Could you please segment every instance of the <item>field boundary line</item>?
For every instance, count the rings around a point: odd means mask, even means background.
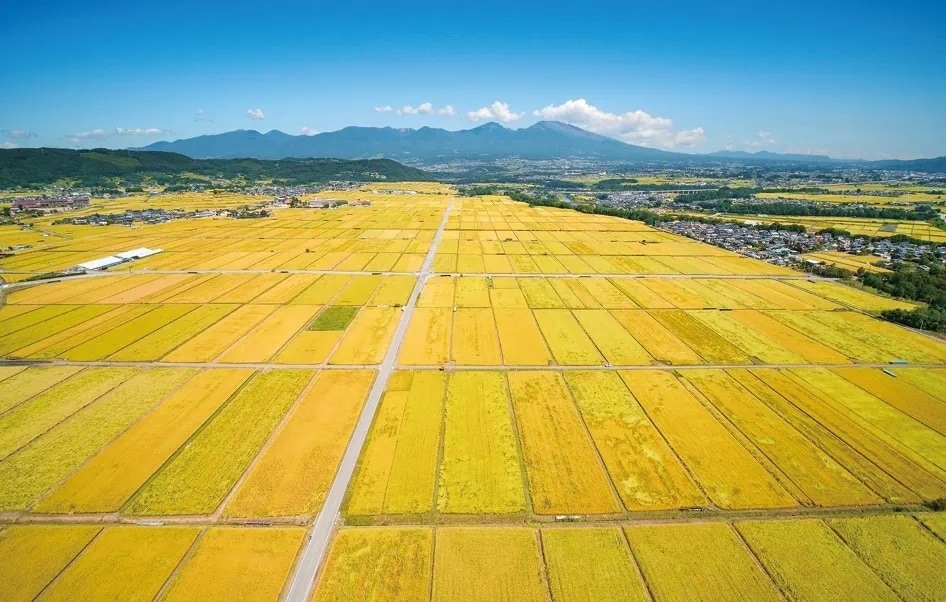
[[[90,462],[104,451],[108,447],[123,436],[130,430],[146,419],[165,403],[164,402],[183,388],[195,378],[201,372],[197,370],[190,377],[184,380],[175,388],[157,401],[152,407],[148,409],[133,422],[120,432],[115,435],[107,442],[97,449],[65,476],[47,489],[27,507],[27,512],[29,512],[42,501],[48,497],[61,486],[67,482],[77,473]]]
[[[380,404],[382,395],[395,368],[396,358],[405,336],[420,294],[430,276],[435,255],[445,232],[450,214],[457,199],[451,198],[444,211],[433,239],[430,244],[415,285],[379,369],[378,375],[371,388],[332,483],[327,493],[322,507],[309,533],[309,537],[304,547],[283,599],[289,602],[306,602],[311,595],[338,518],[343,500],[362,449],[365,444],[369,429]]]
[[[168,592],[175,584],[184,567],[196,553],[197,549],[212,526],[200,526],[197,535],[191,545],[186,551],[164,582],[156,594],[153,600],[164,600]]]
[[[858,368],[871,369],[946,369],[946,363],[921,363],[901,365],[880,362],[872,363],[838,363],[772,364],[698,364],[676,365],[667,364],[629,365],[504,365],[396,364],[395,370],[424,371],[436,370],[449,372],[460,371],[619,371],[652,370],[675,371],[718,369],[727,370],[769,370]],[[0,366],[52,367],[56,366],[145,368],[149,367],[217,369],[246,368],[258,370],[313,369],[342,370],[377,369],[380,364],[273,364],[262,362],[221,363],[212,361],[208,362],[119,361],[101,360],[23,359],[0,359]]]
[[[764,564],[756,551],[748,542],[743,535],[734,522],[728,522],[727,525],[736,538],[762,573],[768,580],[774,589],[783,600],[789,600],[789,598],[779,585],[775,577]]]
[[[53,578],[48,581],[42,589],[38,592],[34,598],[35,601],[41,598],[46,591],[76,562],[76,560],[86,552],[98,538],[100,538],[105,531],[105,527],[103,525],[88,542],[71,558]]]
[[[125,514],[124,511],[140,493],[148,487],[166,467],[170,465],[185,449],[190,443],[196,439],[245,388],[260,372],[254,371],[238,386],[230,396],[226,399],[180,444],[164,461],[161,465],[157,468],[141,483],[139,487],[122,502],[117,510],[111,513],[139,520],[146,520],[146,518],[136,515]]]
[[[593,436],[582,411],[576,399],[575,395],[564,376],[560,375],[560,381],[566,392],[571,403],[571,408],[578,421],[584,433],[586,440],[596,459],[602,475],[606,481],[613,496],[618,505],[623,511],[628,512],[632,511],[627,506],[622,496],[615,485],[614,480],[603,458],[600,450]]]
[[[621,537],[629,554],[631,562],[634,566],[636,573],[640,578],[648,596],[651,601],[656,600],[652,587],[643,569],[631,542],[625,526],[620,525],[616,528],[620,531]]]
[[[215,520],[219,520],[223,515],[226,508],[249,477],[249,476],[284,429],[286,425],[292,418],[297,409],[301,405],[320,375],[322,371],[314,370],[308,381],[272,431],[251,461],[244,470],[215,510],[210,516]]]

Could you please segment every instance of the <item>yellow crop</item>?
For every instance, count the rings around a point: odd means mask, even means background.
[[[611,491],[609,483],[561,376],[550,372],[525,372],[515,371],[508,374],[510,393],[515,411],[534,511],[540,514],[597,514],[619,512],[620,508]]]
[[[554,358],[560,365],[602,365],[605,361],[594,344],[569,310],[545,309],[534,310],[535,317]]]
[[[407,303],[416,283],[416,279],[412,276],[386,276],[368,303],[373,306],[388,305],[392,306],[399,305],[404,305]]]
[[[197,543],[193,553],[183,565],[166,592],[166,600],[277,600],[289,574],[305,533],[303,528],[269,528],[261,529],[217,527],[208,530]]]
[[[356,305],[360,306],[366,304],[370,298],[378,288],[384,278],[380,275],[369,275],[367,276],[356,276],[352,277],[350,282],[332,299],[332,303],[336,305]]]
[[[243,274],[222,274],[214,276],[207,280],[202,281],[197,285],[180,292],[164,300],[163,303],[209,303],[218,297],[244,284],[248,280],[248,276]]]
[[[508,366],[533,365],[542,366],[549,365],[552,359],[531,310],[523,308],[517,309],[497,309],[493,311],[504,363]],[[491,292],[512,292],[503,290]]]
[[[866,424],[836,406],[834,401],[819,388],[789,371],[781,371],[777,373],[760,375],[761,378],[798,408],[822,424],[849,446],[870,460],[889,475],[896,475],[896,479],[922,499],[936,499],[946,495],[946,482],[933,476],[928,467],[889,444],[885,437],[868,428]]]
[[[804,358],[786,349],[778,342],[772,340],[731,316],[735,312],[723,312],[712,310],[691,310],[686,313],[724,338],[746,354],[764,364],[802,364],[806,363]]]
[[[757,461],[673,375],[666,372],[641,370],[620,373],[628,387],[684,463],[691,471],[713,503],[724,509],[776,507],[790,507],[796,505],[795,501]]]
[[[418,299],[417,306],[423,308],[445,308],[454,306],[454,302],[456,282],[456,278],[448,276],[440,276],[427,279]]]
[[[802,389],[776,370],[761,370],[755,374],[751,371],[742,369],[733,369],[725,372],[732,378],[780,416],[813,443],[822,449],[860,481],[887,501],[917,503],[921,499],[855,448],[847,444],[829,429],[790,401],[805,395]]]
[[[148,312],[125,323],[119,328],[113,329],[94,338],[90,339],[62,354],[63,358],[75,361],[87,361],[103,359],[145,336],[175,320],[195,309],[196,305],[166,305],[157,307]]]
[[[585,310],[574,310],[573,314],[584,330],[591,338],[597,348],[611,365],[649,365],[653,363],[653,359],[641,345],[606,309],[587,309]]]
[[[853,330],[857,335],[870,344],[877,344],[886,346],[893,352],[918,362],[925,361],[932,363],[941,363],[946,362],[946,347],[941,341],[881,320],[877,320],[863,314],[855,312],[833,312],[819,315],[822,320],[827,317],[834,318],[827,323],[835,324],[837,328]]]
[[[99,335],[121,326],[127,322],[152,310],[155,306],[137,305],[128,305],[123,307],[106,306],[111,310],[96,317],[50,336],[18,350],[16,355],[32,359],[47,359],[60,357],[65,351]]]
[[[450,348],[450,335],[453,318],[453,313],[451,309],[443,308],[419,308],[415,310],[400,349],[397,362],[402,365],[433,365],[442,364],[448,361]]]
[[[439,528],[436,535],[433,584],[433,600],[440,601],[493,600],[542,601],[547,600],[547,590],[543,579],[536,530],[521,528]]]
[[[896,595],[823,522],[815,520],[772,520],[736,523],[736,528],[781,590],[790,599],[808,599],[897,600]]]
[[[147,297],[159,294],[167,289],[175,288],[191,280],[191,276],[186,274],[168,274],[156,279],[150,279],[143,281],[134,275],[125,280],[130,286],[110,296],[100,300],[99,303],[119,304],[136,303]]]
[[[243,284],[217,297],[214,301],[217,303],[250,303],[254,298],[283,280],[287,276],[280,274],[260,274],[254,276]]]
[[[133,343],[109,357],[110,361],[153,361],[163,356],[177,347],[193,338],[195,333],[200,333],[237,309],[237,305],[227,305],[216,304],[200,306],[191,312]]]
[[[12,602],[27,602],[34,599],[46,585],[64,569],[100,531],[100,526],[31,526],[10,526],[0,532],[0,572],[4,577],[0,582],[0,598]]]
[[[134,375],[137,371],[131,368],[89,368],[56,386],[17,406],[0,417],[0,459],[4,458],[99,397]]]
[[[454,312],[452,339],[451,357],[457,365],[501,365],[499,341],[492,311],[487,308],[459,308]]]
[[[897,377],[928,394],[941,400],[946,402],[946,370],[940,369],[936,370],[924,369],[899,369],[895,371]]]
[[[443,416],[445,379],[439,372],[421,372],[413,375],[407,403],[400,427],[401,438],[393,456],[389,479],[385,492],[385,510],[391,513],[415,513],[429,510],[433,499],[441,425]]]
[[[840,377],[836,374],[824,369],[792,370],[796,376],[806,381],[824,393],[832,402],[835,407],[842,408],[842,413],[858,417],[863,424],[877,435],[887,440],[906,455],[938,468],[937,473],[946,474],[946,453],[946,438]]]
[[[638,310],[613,310],[611,313],[616,319],[653,358],[661,362],[674,365],[688,365],[704,363],[701,357],[678,337],[651,316],[649,312]]]
[[[340,290],[353,281],[353,277],[349,275],[329,275],[316,276],[314,281],[301,292],[292,299],[292,304],[321,305],[326,304],[338,295]]]
[[[118,510],[173,453],[203,424],[210,418],[251,375],[252,371],[244,369],[218,369],[201,372],[168,397],[162,404],[87,462],[59,487],[55,489],[33,509],[38,512],[49,513],[78,512],[108,512]]]
[[[518,281],[521,290],[530,308],[555,309],[559,309],[565,307],[561,299],[552,286],[545,278],[523,278]]]
[[[791,280],[790,284],[807,291],[835,302],[857,309],[869,311],[878,311],[890,309],[903,309],[908,310],[913,309],[916,305],[912,303],[899,301],[882,297],[855,289],[835,282],[800,280]]]
[[[226,363],[247,363],[266,362],[279,351],[292,336],[303,327],[319,310],[320,306],[298,305],[292,305],[279,308],[253,331],[247,335],[220,356],[219,361]]]
[[[761,313],[827,346],[846,357],[865,362],[878,363],[888,362],[896,358],[885,349],[866,344],[858,340],[849,329],[840,329],[824,324],[815,317],[822,312],[796,311],[788,312],[782,311],[767,311]]]
[[[466,514],[477,513],[513,513],[524,509],[523,485],[508,399],[502,374],[494,372],[453,372],[448,380],[445,408],[445,425],[438,506],[441,512]]]
[[[440,430],[443,413],[443,400],[445,380],[440,372],[399,372],[392,377],[365,449],[360,460],[359,468],[351,489],[347,510],[352,515],[422,513],[430,510],[433,498]]]
[[[163,358],[165,362],[206,362],[214,359],[272,314],[278,308],[270,305],[245,305],[206,329],[178,347]]]
[[[401,310],[393,308],[368,307],[363,309],[353,321],[344,337],[329,362],[333,364],[379,364],[385,356],[396,328],[403,314]]]
[[[755,336],[763,336],[777,343],[780,348],[803,359],[802,363],[814,363],[843,364],[851,362],[846,355],[837,351],[775,319],[758,311],[746,310],[729,311],[728,317],[750,329]]]
[[[821,506],[836,506],[877,504],[881,501],[843,467],[797,432],[792,426],[721,370],[688,370],[684,375],[687,381],[693,384],[771,461],[815,504]]]
[[[946,436],[946,414],[943,410],[942,401],[898,378],[890,376],[879,369],[857,368],[843,368],[832,370],[848,381],[889,404],[941,434]]]
[[[747,364],[751,363],[750,357],[731,342],[682,310],[655,310],[650,312],[654,318],[711,364],[722,365]]]
[[[466,308],[481,308],[490,307],[490,292],[488,283],[486,277],[464,277],[456,279],[456,294],[455,303],[457,307]]]
[[[20,372],[21,368],[11,367],[7,370],[15,371],[11,376],[9,372],[5,372],[9,375],[0,382],[0,413],[3,413],[49,388],[72,376],[78,372],[80,368],[72,366],[56,366],[52,367],[32,367]]]
[[[228,516],[290,516],[315,514],[320,508],[348,442],[374,376],[373,371],[324,371],[320,373],[261,458],[251,471],[225,510]]]
[[[251,380],[181,452],[162,468],[146,486],[137,493],[126,508],[129,513],[142,515],[159,514],[197,514],[214,512],[257,453],[278,422],[311,378],[312,372],[301,370],[280,370],[260,373]]]
[[[429,598],[431,567],[430,558],[433,541],[432,530],[422,528],[356,528],[341,530],[337,533],[321,573],[313,599],[317,601],[333,602],[354,597],[369,600],[424,600]]]
[[[283,279],[260,294],[253,299],[253,303],[262,304],[283,304],[288,303],[296,296],[312,284],[319,277],[305,274],[291,274]]]
[[[70,601],[78,599],[89,600],[152,600],[198,536],[199,528],[166,527],[162,528],[128,526],[118,526],[105,529],[45,591],[42,599]]]
[[[586,372],[568,371],[564,376],[591,436],[607,468],[615,488],[628,510],[657,510],[706,505],[705,498],[686,473],[678,459],[615,372],[600,371]]]
[[[912,518],[907,516],[877,517],[827,520],[829,525],[860,558],[904,600],[938,600],[946,589],[946,574],[941,568],[946,565],[946,545]]]
[[[120,433],[194,374],[195,370],[177,369],[151,369],[139,373],[48,431],[0,465],[0,511],[7,510],[24,509],[52,486],[59,482],[90,456]]]
[[[16,351],[77,325],[102,315],[113,308],[106,306],[88,305],[51,318],[40,323],[10,333],[0,337],[0,355],[19,358],[25,357],[24,353]]]
[[[549,585],[554,599],[573,600],[650,600],[647,591],[633,560],[623,534],[619,529],[579,528],[564,528],[560,529],[543,529],[541,535]]]
[[[743,544],[733,529],[727,523],[695,523],[678,525],[632,526],[624,528],[632,549],[651,591],[657,600],[781,600],[779,594],[765,573]]]

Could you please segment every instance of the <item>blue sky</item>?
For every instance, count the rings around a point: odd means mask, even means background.
[[[941,2],[808,2],[529,2],[300,2],[184,2],[0,0],[0,35],[5,51],[0,76],[0,146],[124,147],[242,128],[297,133],[333,130],[352,125],[462,129],[490,119],[521,128],[545,117],[562,120],[631,142],[694,153],[723,149],[829,153],[838,157],[899,158],[946,155],[946,44],[942,43],[946,9]]]

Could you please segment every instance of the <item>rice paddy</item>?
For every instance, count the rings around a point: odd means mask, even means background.
[[[130,229],[76,231],[0,261],[3,277],[45,272],[142,245],[164,252],[100,274],[6,290],[0,317],[0,408],[0,598],[277,599],[286,594],[311,527],[325,507],[341,510],[317,572],[307,575],[313,599],[829,599],[935,599],[944,587],[940,568],[946,561],[943,520],[923,507],[946,496],[946,344],[871,316],[905,303],[792,272],[629,221],[515,203],[503,197],[457,198],[444,185],[410,185],[417,194],[390,194],[394,184],[338,193],[373,205],[332,210],[282,209],[266,220],[185,220]],[[339,507],[330,494],[337,479],[346,484]]]

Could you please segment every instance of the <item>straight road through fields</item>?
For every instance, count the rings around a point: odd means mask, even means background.
[[[427,280],[431,276],[434,257],[442,239],[455,198],[450,200],[424,261],[417,281],[399,322],[393,339],[379,368],[379,372],[370,392],[322,508],[315,521],[285,597],[286,602],[305,602],[310,598],[312,589],[337,520],[342,502],[380,400],[395,366],[396,358],[409,324],[419,296]]]

